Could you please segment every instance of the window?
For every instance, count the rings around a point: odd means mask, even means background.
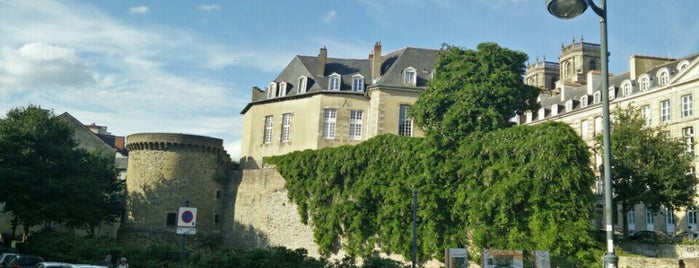
[[[556,116],[558,113],[558,106],[559,105],[555,104],[551,106],[551,116]]]
[[[664,68],[658,73],[658,77],[659,81],[658,82],[660,86],[664,86],[665,85],[669,82],[669,71],[665,68]]]
[[[645,126],[650,126],[651,122],[651,116],[650,105],[643,105],[641,108],[641,115],[645,120]]]
[[[602,196],[604,193],[604,180],[603,176],[598,176],[596,177],[595,186],[595,194],[598,196]]]
[[[697,219],[696,209],[693,207],[691,207],[687,209],[687,214],[686,216],[688,225],[694,226],[696,227],[692,229],[696,229]]]
[[[335,139],[336,125],[337,111],[334,109],[324,109],[323,112],[323,132],[322,134],[323,138],[328,139]]]
[[[601,103],[601,92],[599,91],[595,92],[594,91],[593,102],[593,103],[598,104],[596,103]]]
[[[649,230],[653,230],[654,228],[654,215],[653,211],[648,208],[645,208],[645,213],[646,229]]]
[[[219,214],[215,214],[214,217],[214,223],[216,224],[220,222],[220,216]]]
[[[594,126],[595,136],[596,136],[602,133],[603,129],[603,122],[602,117],[595,117],[594,122]]]
[[[669,208],[664,208],[665,212],[665,221],[667,225],[673,225],[675,224],[675,220],[673,212],[673,210]]]
[[[341,77],[339,74],[335,73],[334,73],[330,75],[329,80],[329,84],[328,89],[331,90],[336,91],[340,90],[341,81]]]
[[[272,139],[273,116],[269,115],[271,116],[265,116],[264,123],[264,129],[263,142],[264,144],[268,144],[271,143]]]
[[[286,95],[287,85],[287,83],[285,82],[281,82],[279,85],[279,96],[283,97],[284,96]]]
[[[282,116],[282,124],[281,139],[280,137],[281,142],[289,142],[290,140],[291,117],[291,113],[284,113]]]
[[[404,80],[403,81],[405,85],[416,85],[416,69],[412,67],[409,67],[404,70],[403,75]]]
[[[587,107],[588,103],[588,96],[586,95],[580,97],[581,108]]]
[[[690,94],[681,96],[682,106],[682,117],[687,117],[692,116],[693,112],[693,101],[692,96],[693,95]]]
[[[647,91],[650,87],[650,80],[648,75],[646,74],[645,74],[641,76],[640,81],[640,90],[643,91]]]
[[[689,62],[686,60],[682,60],[684,61],[680,62],[677,68],[679,72],[681,72],[685,70],[686,70],[689,65]]]
[[[277,96],[277,85],[275,82],[271,82],[268,86],[267,98],[273,98]]]
[[[399,122],[398,135],[403,136],[412,136],[412,120],[408,115],[409,107],[411,106],[407,105],[400,105],[399,110]]]
[[[615,89],[616,88],[613,87],[609,88],[608,94],[609,100],[611,100],[615,99]]]
[[[177,213],[167,213],[166,220],[166,226],[173,226],[177,225]]]
[[[363,92],[364,90],[364,77],[360,75],[355,75],[354,77],[353,75],[352,87],[352,91],[357,92]]]
[[[630,81],[628,80],[627,80],[623,82],[621,88],[622,86],[622,96],[628,97],[629,96],[632,94],[632,86]]]
[[[693,127],[684,127],[686,128],[682,128],[682,133],[686,148],[686,154],[689,156],[694,156],[694,150],[693,131]]]
[[[664,100],[660,102],[660,121],[662,122],[666,122],[670,120],[670,100]]]
[[[627,213],[628,229],[630,231],[634,231],[635,229],[635,213],[633,208]]]
[[[581,135],[584,140],[589,139],[589,125],[587,120],[582,120],[581,125]]]
[[[591,70],[597,70],[597,63],[593,60],[591,60],[589,64],[590,71]]]
[[[538,118],[539,120],[543,120],[545,118],[546,114],[546,110],[544,108],[540,108],[538,112]]]
[[[349,126],[349,138],[353,140],[361,140],[362,136],[362,128],[363,112],[360,110],[352,110],[350,111]]]
[[[533,113],[530,111],[526,111],[528,112],[525,112],[526,123],[528,123],[532,122],[533,118]]]
[[[220,199],[222,196],[222,192],[221,190],[217,190],[215,194],[216,198],[216,199]]]
[[[304,93],[306,92],[307,88],[307,77],[303,76],[300,76],[298,80],[298,85],[297,94]]]
[[[565,111],[567,112],[571,112],[573,110],[573,106],[574,106],[573,100],[568,100],[567,102],[566,100],[565,107]]]

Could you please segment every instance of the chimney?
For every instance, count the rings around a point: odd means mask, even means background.
[[[257,100],[262,96],[265,94],[263,90],[258,87],[254,86],[252,89],[252,100],[253,102]]]
[[[381,75],[381,44],[380,42],[376,42],[374,46],[373,54],[372,55],[374,56],[370,56],[371,64],[371,73],[372,83],[375,83],[380,75]]]
[[[325,67],[327,59],[327,50],[325,46],[324,47],[320,49],[320,52],[318,56],[318,71],[317,75],[320,76],[324,76],[325,71]]]

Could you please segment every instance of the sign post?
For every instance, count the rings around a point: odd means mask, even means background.
[[[196,217],[197,209],[189,206],[189,200],[186,200],[185,207],[180,207],[178,213],[178,217],[177,234],[181,234],[182,236],[180,260],[180,268],[184,268],[185,246],[186,235],[192,235],[196,234]]]

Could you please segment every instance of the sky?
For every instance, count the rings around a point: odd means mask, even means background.
[[[560,20],[547,13],[544,0],[192,0],[118,0],[71,1],[67,0],[0,0],[0,119],[12,108],[34,105],[53,110],[56,115],[68,112],[83,123],[106,126],[112,134],[120,136],[148,132],[186,133],[223,139],[224,146],[235,162],[239,159],[242,127],[242,110],[251,99],[251,90],[255,85],[264,89],[296,55],[317,56],[321,47],[326,47],[331,58],[367,58],[375,42],[381,41],[385,53],[408,47],[440,49],[444,43],[473,50],[481,42],[494,42],[503,47],[527,53],[531,62],[538,60],[557,61],[562,45],[569,45],[573,40],[600,43],[599,17],[589,10],[575,19]],[[631,55],[642,55],[679,58],[699,52],[699,0],[640,1],[607,1],[610,66],[610,73],[627,73]]]

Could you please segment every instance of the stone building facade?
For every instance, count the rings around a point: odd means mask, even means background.
[[[630,58],[628,72],[610,76],[609,85],[610,111],[632,104],[640,109],[650,127],[662,126],[670,136],[684,139],[687,144],[687,151],[694,154],[696,146],[694,139],[694,129],[699,127],[699,117],[695,111],[694,96],[699,94],[699,53],[676,59],[635,55]],[[595,136],[601,135],[603,126],[602,119],[601,85],[599,53],[599,45],[586,43],[582,41],[562,47],[559,62],[537,62],[528,65],[524,83],[540,87],[542,91],[539,97],[540,108],[536,111],[526,111],[521,115],[517,116],[516,121],[521,124],[537,124],[551,120],[564,122],[570,125],[593,149],[596,145]],[[697,213],[694,208],[675,210],[666,208],[661,211],[650,211],[640,204],[628,213],[629,231],[648,230],[662,231],[671,235],[688,229],[697,230]],[[598,197],[598,225],[602,226],[602,206],[603,180],[599,176],[594,190]],[[595,152],[591,163],[596,171],[602,164],[602,156]],[[621,229],[621,214],[614,226]],[[561,77],[558,81],[539,79],[543,77],[550,78]],[[691,172],[695,171],[699,163],[697,158]],[[569,66],[574,66],[572,73]]]

